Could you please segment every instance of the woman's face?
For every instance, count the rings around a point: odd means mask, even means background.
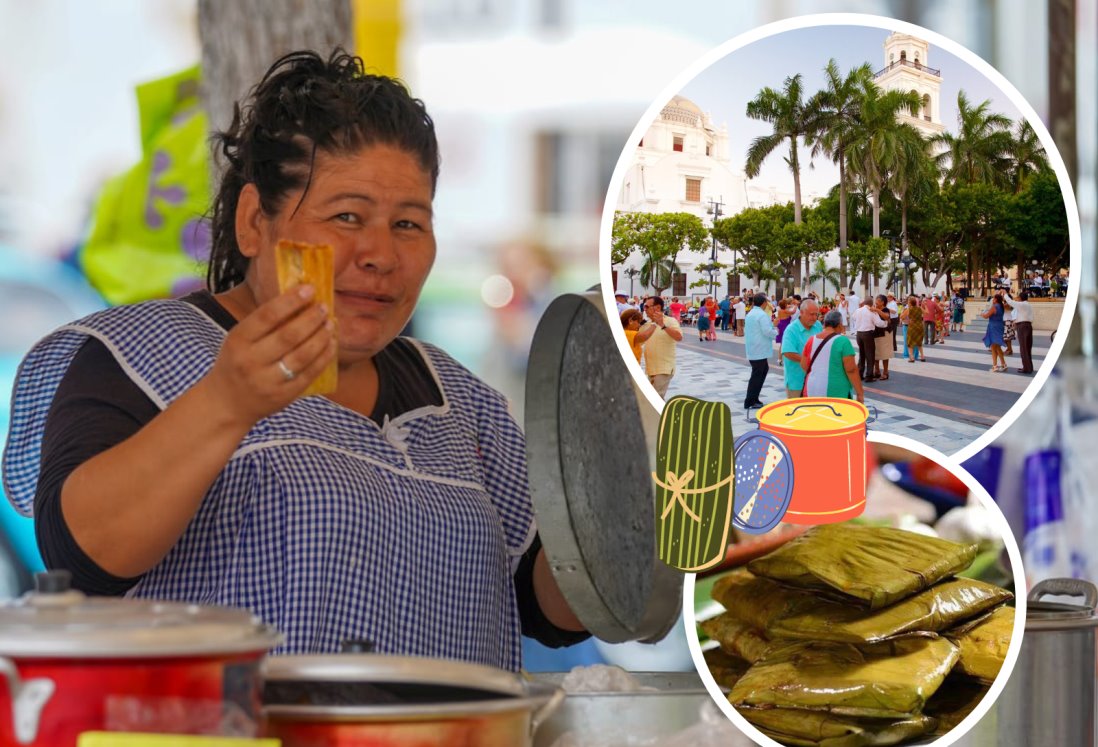
[[[244,237],[255,235],[249,246],[241,240],[241,252],[252,258],[246,280],[258,305],[279,294],[274,247],[280,238],[334,247],[335,305],[340,363],[347,364],[372,357],[399,335],[411,316],[435,257],[431,177],[411,154],[390,145],[374,144],[347,155],[317,151],[312,177],[303,201],[299,190],[288,194],[277,214],[268,216],[256,210],[253,232],[244,227]],[[238,238],[242,233],[238,218]]]
[[[630,330],[635,331],[639,330],[641,323],[641,319],[635,316],[630,318],[626,325],[626,329]]]

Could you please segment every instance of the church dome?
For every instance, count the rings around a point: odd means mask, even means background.
[[[695,126],[699,126],[702,116],[702,111],[695,103],[684,97],[676,95],[671,100],[661,111],[660,116],[663,120]]]

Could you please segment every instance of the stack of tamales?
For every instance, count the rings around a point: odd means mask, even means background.
[[[978,704],[1003,664],[1013,627],[1012,594],[1005,589],[975,580],[953,577],[972,563],[977,548],[901,530],[852,524],[817,526],[777,550],[717,580],[712,595],[727,611],[699,624],[708,636],[721,644],[705,656],[716,682],[730,690],[729,700],[747,720],[773,739],[788,745],[847,747],[898,744],[907,740],[950,730]]]

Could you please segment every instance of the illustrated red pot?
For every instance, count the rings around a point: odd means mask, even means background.
[[[794,469],[793,491],[783,521],[794,524],[811,525],[844,521],[858,516],[864,511],[868,478],[866,432],[867,424],[873,421],[866,406],[854,400],[818,397],[786,400],[772,403],[761,408],[757,415],[759,428],[778,437],[789,453]]]
[[[63,747],[75,746],[79,735],[88,731],[141,732],[255,737],[260,723],[260,665],[266,651],[280,642],[280,636],[240,609],[89,596],[67,589],[67,574],[49,573],[36,591],[0,606],[0,744]]]
[[[264,736],[280,739],[284,747],[517,747],[531,744],[534,731],[564,698],[564,692],[552,686],[525,682],[509,672],[469,663],[424,658],[360,654],[270,657],[265,663],[264,711],[265,721]]]

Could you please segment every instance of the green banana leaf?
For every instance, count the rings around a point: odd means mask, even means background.
[[[1010,592],[997,586],[974,580],[956,578],[947,580],[885,608],[870,610],[823,599],[812,609],[775,620],[764,630],[769,639],[827,640],[860,644],[876,642],[907,634],[940,632],[979,615],[1013,598]]]
[[[974,710],[989,690],[988,686],[973,681],[957,674],[955,669],[925,706],[925,712],[937,719],[938,724],[934,732],[935,736],[941,736],[949,732]],[[985,718],[991,717],[990,713]]]
[[[796,708],[825,711],[841,715],[877,718],[901,718],[921,713],[926,702],[936,691],[959,658],[958,649],[947,638],[904,638],[863,647],[833,642],[796,642],[771,648],[765,657],[750,668],[736,684],[728,698],[733,705],[767,708]]]
[[[726,612],[714,618],[700,622],[700,626],[712,639],[717,641],[725,652],[753,663],[762,658],[772,643],[761,632],[732,614]]]
[[[730,690],[750,667],[751,663],[741,658],[731,655],[719,648],[714,648],[706,651],[703,655],[709,669],[717,684],[722,687]]]
[[[895,719],[869,719],[839,716],[825,712],[778,708],[770,709],[740,708],[740,713],[766,735],[785,744],[800,747],[873,747],[898,744],[903,741],[929,733],[936,727],[936,720],[923,714]]]
[[[1009,648],[1015,621],[1015,611],[1013,607],[1002,606],[996,609],[989,615],[977,621],[970,623],[945,633],[960,649],[960,659],[957,666],[957,672],[966,675],[986,684],[991,684],[999,673]]]
[[[758,577],[745,569],[738,569],[721,577],[714,583],[712,593],[715,600],[724,606],[727,611],[741,621],[758,630],[769,630],[776,621],[792,616],[809,612],[820,604],[820,598],[814,593],[783,586],[769,579]]]
[[[816,527],[771,553],[750,562],[747,567],[754,574],[806,589],[814,589],[851,598],[874,610],[888,606],[968,567],[976,555],[977,545],[964,545],[899,529],[838,523]]]

